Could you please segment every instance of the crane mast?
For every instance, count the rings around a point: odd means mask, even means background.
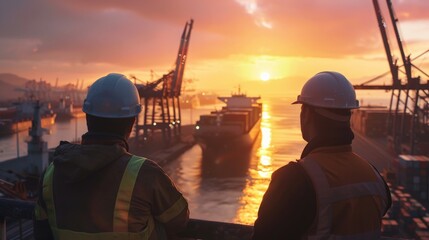
[[[175,62],[175,68],[162,76],[160,79],[144,84],[136,84],[141,99],[144,107],[143,116],[137,116],[135,131],[136,139],[138,138],[141,130],[143,131],[143,140],[147,141],[156,131],[161,130],[163,140],[166,145],[170,144],[171,142],[180,138],[181,130],[181,118],[180,99],[182,82],[183,78],[193,23],[193,19],[186,22],[184,29],[182,33],[178,53]],[[139,118],[141,117],[143,118],[141,124]],[[134,80],[138,79],[133,76]]]
[[[411,63],[409,57],[406,57],[405,54],[402,41],[400,35],[397,24],[398,20],[394,11],[393,6],[391,0],[386,0],[389,11],[389,13],[397,42],[405,70],[406,75],[408,80],[412,78],[411,71]]]
[[[381,13],[381,10],[379,5],[378,0],[373,0],[373,3],[378,23],[378,24],[382,38],[385,50],[388,61],[391,74],[392,74],[393,86],[399,86],[400,84],[399,78],[398,75],[398,67],[393,59],[390,47],[386,30],[386,24]]]
[[[392,26],[393,26],[403,65],[397,66],[397,60],[393,57],[391,48],[389,44],[388,35],[386,29],[387,25],[383,18],[378,0],[372,0],[374,9],[382,39],[392,78],[392,85],[368,85],[387,74],[384,74],[358,85],[354,85],[355,89],[378,90],[382,90],[391,91],[390,103],[386,126],[386,131],[390,148],[398,154],[429,154],[429,152],[425,146],[429,145],[429,80],[425,83],[421,83],[420,76],[412,77],[412,70],[416,69],[421,72],[426,76],[429,76],[419,68],[413,65],[411,61],[423,55],[422,54],[413,59],[406,55],[403,46],[397,24],[398,20],[395,14],[391,0],[385,0],[388,8]],[[401,81],[399,74],[401,72],[405,74],[406,81]],[[400,71],[403,66],[404,70]]]

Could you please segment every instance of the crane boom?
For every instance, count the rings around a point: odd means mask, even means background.
[[[185,27],[182,34],[181,41],[176,61],[176,69],[175,69],[172,81],[171,86],[170,96],[180,96],[182,82],[184,71],[187,55],[190,38],[193,24],[193,19],[190,20],[190,21],[186,23]]]
[[[389,11],[389,13],[394,30],[397,42],[400,52],[401,56],[404,66],[406,75],[408,80],[412,78],[411,71],[411,63],[410,59],[405,56],[405,53],[403,47],[402,41],[400,35],[397,24],[398,20],[395,14],[391,0],[386,0]]]
[[[382,37],[385,50],[387,59],[388,59],[390,71],[391,71],[393,83],[393,86],[399,86],[400,84],[399,78],[398,75],[398,68],[396,64],[393,59],[388,39],[386,31],[386,24],[382,16],[380,7],[378,1],[379,0],[373,0],[373,3],[378,23],[379,27]]]

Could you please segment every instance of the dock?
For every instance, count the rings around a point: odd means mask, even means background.
[[[135,155],[145,157],[154,161],[161,166],[165,165],[176,158],[190,148],[195,144],[193,133],[194,125],[183,125],[180,138],[172,140],[168,143],[164,142],[161,131],[154,132],[154,133],[147,141],[143,140],[143,136],[139,136],[138,138],[132,137],[127,141],[129,145],[129,152]],[[7,160],[0,163],[0,178],[9,181],[16,180],[16,176],[12,176],[24,172],[24,165],[30,161],[28,156],[22,156],[20,157]],[[48,149],[49,162],[51,162],[56,147]]]
[[[128,140],[129,148],[129,152],[136,155],[148,158],[156,162],[158,165],[163,166],[167,164],[171,161],[175,159],[195,144],[195,140],[193,136],[194,125],[185,125],[181,127],[181,136],[177,139],[173,139],[168,143],[163,139],[161,131],[155,132],[148,140],[144,140],[144,136],[133,137]]]

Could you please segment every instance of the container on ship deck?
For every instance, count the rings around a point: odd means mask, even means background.
[[[243,124],[244,130],[244,131],[248,131],[249,127],[248,118],[248,114],[245,112],[228,112],[223,115],[222,122],[223,125],[228,125],[228,123],[238,122]]]
[[[255,118],[253,118],[252,112],[252,108],[230,108],[228,112],[229,113],[233,113],[238,112],[243,113],[243,112],[247,114],[248,121],[248,125],[251,126],[252,126],[255,120]]]
[[[252,106],[252,114],[255,120],[255,122],[260,118],[261,114],[261,107],[259,106]]]
[[[199,120],[199,124],[204,125],[215,125],[216,123],[217,115],[211,114],[209,115],[201,115]]]

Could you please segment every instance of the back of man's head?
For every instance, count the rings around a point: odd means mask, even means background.
[[[132,130],[135,121],[135,117],[127,118],[105,118],[97,117],[86,113],[86,117],[88,132],[93,133],[113,134],[127,139]]]
[[[334,109],[314,107],[309,105],[304,104],[303,107],[308,108],[310,114],[307,116],[312,119],[315,127],[315,130],[321,133],[332,134],[339,134],[346,129],[350,128],[351,110],[349,109]]]
[[[141,111],[140,99],[138,91],[134,84],[122,74],[112,73],[99,79],[92,84],[88,91],[88,93],[83,106],[83,110],[87,115],[87,124],[89,132],[94,132],[111,133],[127,137],[131,130],[135,120],[135,118]]]
[[[350,126],[351,109],[359,108],[359,103],[356,99],[356,94],[354,89],[350,82],[341,74],[337,72],[325,71],[317,74],[309,79],[302,88],[301,93],[293,104],[303,104],[303,109],[306,112],[300,116],[306,118],[308,119],[301,119],[301,124],[305,123],[307,125],[300,127],[306,131],[306,139],[309,136],[322,135],[326,136],[345,133],[347,134],[351,133]],[[311,128],[309,130],[304,128]]]

